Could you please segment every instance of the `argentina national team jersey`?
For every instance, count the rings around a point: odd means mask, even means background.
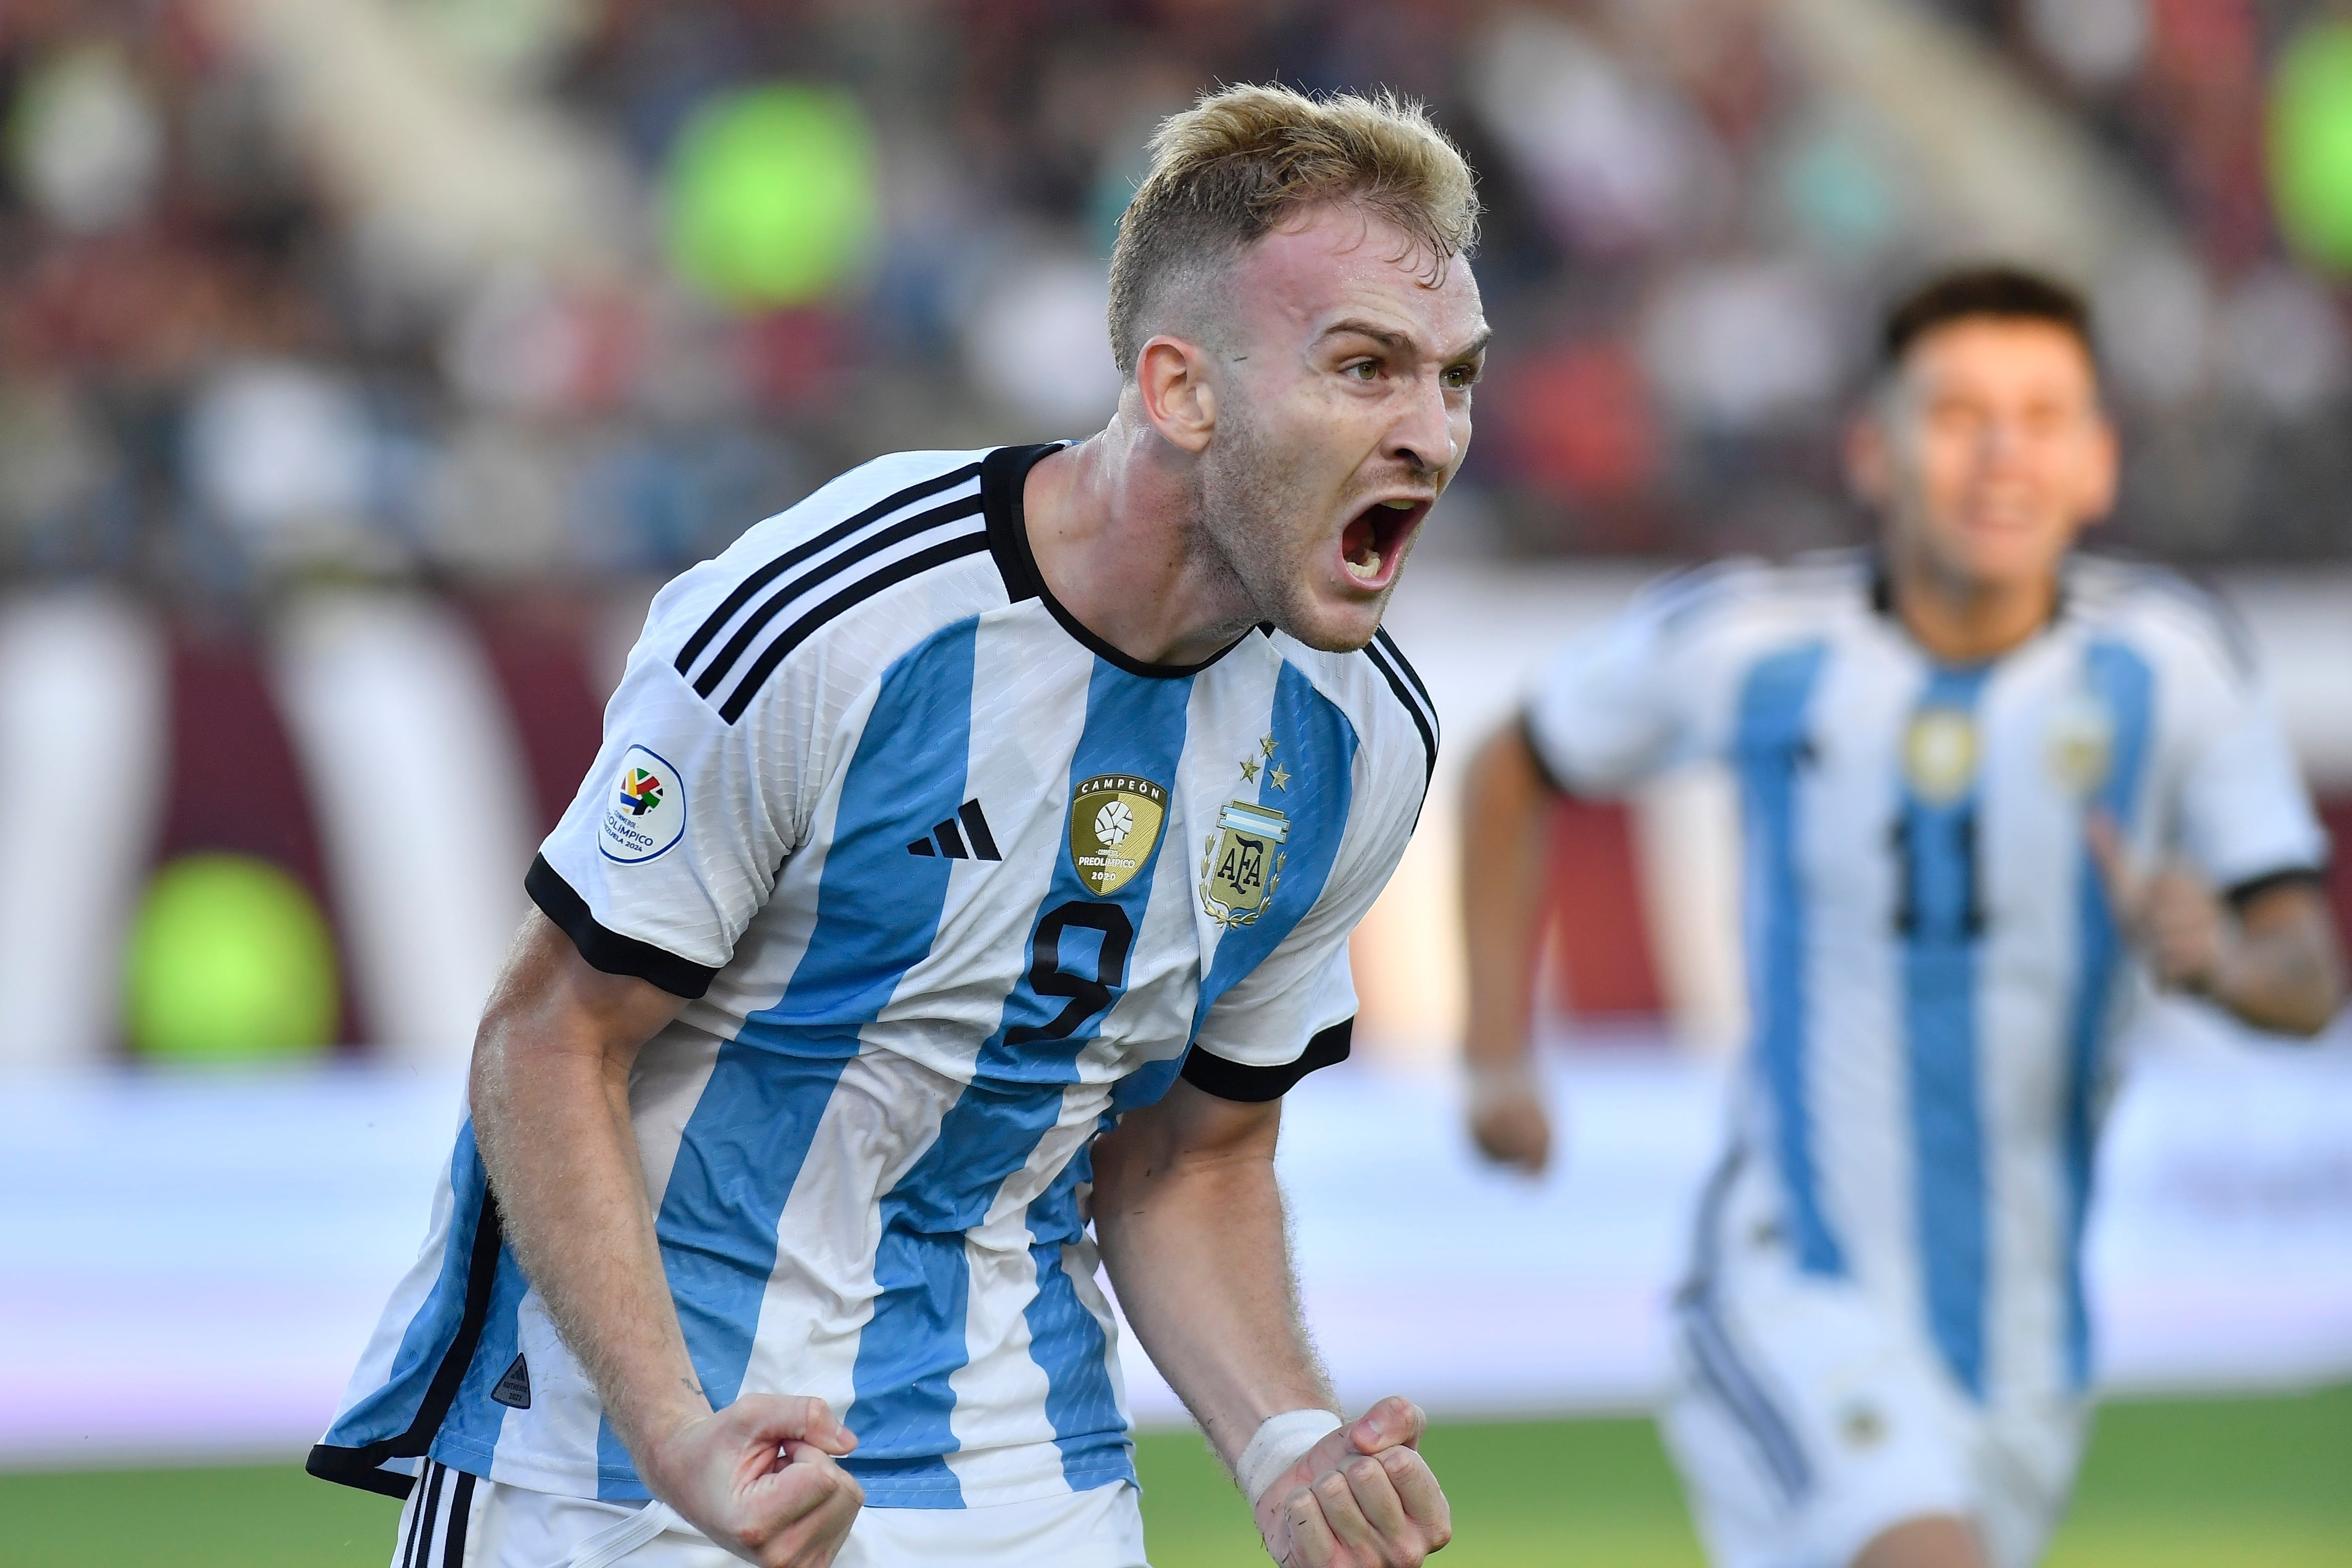
[[[859,1438],[848,1466],[875,1507],[951,1508],[1029,1499],[1133,1479],[1115,1337],[1087,1226],[1091,1139],[1182,1077],[1213,1095],[1263,1101],[1345,1054],[1355,1006],[1345,941],[1395,866],[1417,817],[1435,751],[1428,697],[1385,633],[1360,653],[1325,654],[1263,628],[1195,668],[1140,665],[1090,635],[1043,587],[1028,546],[1020,495],[1043,447],[883,458],[836,480],[663,589],[608,710],[602,754],[527,879],[532,899],[600,970],[638,975],[692,1001],[638,1056],[629,1097],[664,1262],[690,1354],[715,1407],[752,1391],[823,1396]],[[587,1380],[502,1240],[468,1121],[460,1130],[418,1262],[399,1286],[310,1468],[331,1479],[404,1493],[420,1457],[522,1488],[622,1500],[647,1496]]]
[[[1777,568],[1733,563],[1655,585],[1603,634],[1564,650],[1529,694],[1526,727],[1539,761],[1565,789],[1601,795],[1699,758],[1727,763],[1742,797],[1744,919],[1753,1034],[1729,1159],[1703,1215],[1693,1299],[1704,1305],[1719,1259],[1759,1238],[1803,1276],[1847,1281],[1892,1310],[1966,1398],[1982,1405],[2066,1407],[2084,1388],[2091,1354],[2079,1266],[2095,1135],[2117,1067],[2113,1046],[2146,985],[2117,932],[2083,836],[2087,813],[2104,807],[2143,858],[2181,855],[2218,889],[2243,891],[2323,866],[2327,847],[2232,628],[2206,598],[2166,573],[2085,557],[2071,562],[2053,624],[2003,658],[1966,668],[1937,664],[1904,633],[1867,555],[1841,555]],[[1726,1348],[1698,1344],[1701,1371],[1732,1379]]]

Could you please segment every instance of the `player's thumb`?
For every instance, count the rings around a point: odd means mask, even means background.
[[[849,1454],[856,1445],[856,1438],[834,1414],[826,1401],[813,1396],[754,1395],[739,1400],[734,1409],[753,1423],[753,1435],[760,1442],[772,1442],[780,1446],[793,1442],[805,1443],[836,1458]]]
[[[2143,879],[2113,816],[2104,809],[2095,809],[2087,816],[2084,828],[2086,846],[2108,896],[2110,905],[2119,921],[2129,925],[2136,920],[2143,891]]]
[[[1416,1448],[1425,1428],[1426,1416],[1420,1407],[1403,1397],[1391,1395],[1381,1400],[1360,1416],[1349,1430],[1349,1442],[1361,1453],[1370,1454],[1392,1447]]]

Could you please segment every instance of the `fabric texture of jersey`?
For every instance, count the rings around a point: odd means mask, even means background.
[[[2084,839],[2087,815],[2105,810],[2144,859],[2179,855],[2223,890],[2319,869],[2327,851],[2284,741],[2220,607],[2168,573],[2088,557],[2070,562],[2054,620],[2025,645],[1986,665],[1946,667],[1925,654],[1891,613],[1871,556],[1810,558],[1781,568],[1733,563],[1655,584],[1607,630],[1562,652],[1528,697],[1526,728],[1540,763],[1568,790],[1607,795],[1686,762],[1727,764],[1742,799],[1744,921],[1754,1037],[1735,1117],[1733,1163],[1703,1226],[1684,1321],[1705,1341],[1691,1363],[1721,1373],[1722,1398],[1752,1430],[1750,1462],[1801,1492],[1805,1464],[1763,1381],[1746,1378],[1706,1309],[1743,1288],[1710,1264],[1759,1228],[1801,1276],[1842,1282],[1881,1309],[1969,1405],[2070,1419],[2091,1364],[2079,1265],[2095,1134],[2118,1067],[2114,1042],[2147,986],[2119,936]]]
[[[839,479],[663,589],[607,712],[603,752],[527,879],[533,900],[598,969],[637,975],[692,1000],[636,1060],[630,1099],[664,1261],[690,1353],[714,1405],[754,1391],[822,1395],[860,1439],[848,1465],[877,1508],[959,1508],[1076,1491],[1133,1479],[1115,1338],[1087,1226],[1092,1137],[1183,1077],[1223,1098],[1265,1100],[1345,1052],[1354,1005],[1345,940],[1399,859],[1423,798],[1436,738],[1427,697],[1384,633],[1360,653],[1325,654],[1261,628],[1195,668],[1141,665],[1096,638],[1044,590],[1027,543],[1021,487],[1046,447],[886,457]],[[647,1496],[586,1379],[501,1239],[468,1120],[437,1193],[427,1245],[394,1295],[310,1468],[331,1479],[405,1492],[421,1455],[504,1484],[612,1500]]]

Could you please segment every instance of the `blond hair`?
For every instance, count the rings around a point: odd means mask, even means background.
[[[1132,376],[1145,334],[1142,322],[1163,283],[1186,268],[1227,258],[1303,207],[1328,202],[1353,203],[1394,226],[1433,258],[1433,275],[1475,245],[1479,207],[1473,174],[1460,153],[1419,103],[1383,91],[1370,99],[1350,92],[1315,98],[1281,86],[1243,85],[1204,94],[1195,107],[1163,120],[1150,142],[1151,165],[1120,222],[1111,263],[1108,327],[1115,360],[1123,376]]]

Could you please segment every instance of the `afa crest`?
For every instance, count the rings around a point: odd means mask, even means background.
[[[1289,820],[1283,812],[1258,805],[1233,800],[1220,810],[1216,832],[1206,837],[1202,874],[1202,893],[1204,910],[1223,926],[1231,927],[1255,922],[1275,896],[1286,859]]]
[[[1072,862],[1082,883],[1097,897],[1118,891],[1150,861],[1166,816],[1167,791],[1160,784],[1131,775],[1100,775],[1078,784],[1068,817]]]
[[[2085,799],[2096,794],[2105,783],[2112,768],[2114,743],[2114,720],[2106,706],[2087,693],[2061,705],[2051,720],[2046,735],[2046,763],[2052,778],[2068,792]]]

